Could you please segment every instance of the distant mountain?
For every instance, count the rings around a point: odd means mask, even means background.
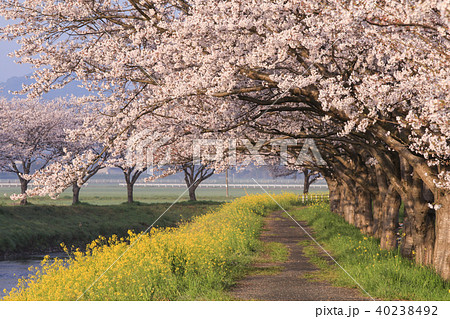
[[[8,98],[19,97],[26,97],[24,95],[20,95],[12,94],[12,92],[22,90],[22,86],[23,84],[27,85],[33,83],[33,81],[25,76],[21,77],[15,77],[9,78],[6,82],[0,83],[0,95]],[[84,89],[79,87],[80,83],[78,82],[72,82],[65,86],[63,89],[53,90],[43,95],[43,99],[49,99],[49,100],[60,97],[65,97],[73,95],[78,96],[90,95],[90,92]]]

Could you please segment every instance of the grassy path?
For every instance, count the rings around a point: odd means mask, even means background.
[[[266,220],[265,228],[260,239],[266,243],[276,242],[282,244],[288,249],[289,253],[286,261],[270,262],[260,262],[255,264],[249,275],[239,282],[232,291],[233,296],[237,299],[246,300],[314,300],[318,301],[327,300],[371,300],[366,296],[362,295],[357,289],[336,287],[325,281],[310,280],[309,278],[316,272],[320,271],[304,254],[305,243],[309,243],[309,237],[283,212],[278,211],[271,214]],[[301,225],[306,228],[306,224]]]

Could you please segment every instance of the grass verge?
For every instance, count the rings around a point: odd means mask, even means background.
[[[218,300],[231,299],[226,290],[246,271],[248,264],[252,261],[260,243],[258,239],[262,224],[263,215],[270,210],[274,210],[277,206],[268,195],[254,195],[245,197],[224,205],[215,212],[196,217],[191,222],[181,225],[177,228],[153,229],[150,234],[140,235],[130,232],[128,237],[124,238],[113,236],[108,239],[100,238],[91,243],[85,253],[79,251],[68,261],[56,260],[43,262],[42,268],[38,269],[9,293],[3,300],[93,300]],[[273,195],[284,207],[294,203],[298,200],[293,194]]]
[[[400,256],[399,251],[390,251],[380,250],[379,241],[365,236],[355,227],[347,223],[338,215],[331,213],[327,204],[319,203],[306,208],[297,208],[290,211],[294,218],[307,222],[314,231],[314,236],[341,265],[372,297],[388,300],[450,300],[450,283],[444,281],[430,268],[417,265],[413,262]],[[315,280],[328,280],[339,286],[357,287],[355,283],[336,265],[329,262],[311,242],[306,242],[305,253],[321,271],[307,274],[308,278]]]
[[[266,276],[275,275],[281,272],[285,268],[280,264],[287,261],[289,256],[289,251],[286,245],[278,242],[260,242],[258,248],[258,252],[252,261],[245,274],[245,275],[249,276],[253,276],[257,275]]]
[[[277,263],[284,262],[288,260],[289,252],[287,246],[281,243],[277,242],[262,242],[259,256],[255,258],[254,263]]]
[[[128,204],[104,206],[80,205],[63,207],[59,206],[39,206],[35,205],[19,206],[0,206],[0,256],[9,256],[19,253],[26,253],[52,250],[59,247],[61,242],[76,246],[84,245],[95,239],[100,235],[108,237],[114,234],[124,237],[129,229],[138,232],[145,230],[149,226],[169,207],[169,203],[149,204]],[[156,226],[161,227],[174,226],[182,220],[188,220],[197,215],[206,213],[210,209],[219,207],[220,202],[181,202],[176,204],[157,222]]]

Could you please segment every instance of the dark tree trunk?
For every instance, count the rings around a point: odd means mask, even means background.
[[[329,196],[330,208],[331,212],[338,214],[341,212],[339,212],[340,204],[340,190],[339,188],[340,186],[337,180],[333,179],[330,177],[325,177],[328,186],[329,192]]]
[[[27,195],[26,194],[28,187],[29,180],[27,180],[19,176],[20,183],[21,189],[21,194]],[[20,201],[20,205],[25,205],[29,202],[27,202],[27,197],[25,197]]]
[[[381,235],[380,240],[380,248],[388,250],[394,250],[397,246],[397,237],[396,230],[398,225],[398,221],[399,211],[401,204],[401,200],[400,196],[392,185],[388,190],[388,191],[384,198],[383,209],[383,218]]]
[[[357,203],[355,219],[355,226],[359,228],[361,232],[368,235],[372,235],[373,229],[373,213],[372,208],[371,195],[368,191],[363,188],[358,186],[356,189],[356,195]]]
[[[123,171],[127,189],[127,203],[132,204],[130,203],[134,203],[134,186],[138,179],[145,170],[146,169],[136,169],[136,167],[135,166],[131,167],[122,167],[118,167]]]
[[[132,183],[127,182],[126,187],[127,185],[127,203],[131,203],[130,204],[134,202],[133,196],[134,184]]]
[[[404,214],[402,232],[401,245],[400,249],[402,256],[412,259],[414,258],[414,241],[413,237],[414,217],[414,212],[413,207],[408,207],[413,204],[408,202],[408,197],[405,193],[402,198],[404,206]],[[401,178],[404,183],[408,185],[412,185],[412,179],[413,169],[405,159],[401,159]]]
[[[343,197],[341,194],[341,201],[343,205],[343,212],[344,218],[349,224],[354,225],[355,225],[355,218],[356,202],[356,198],[355,191],[353,183],[350,183],[347,181],[343,183]]]
[[[310,185],[309,180],[310,179],[306,176],[305,175],[303,189],[303,194],[308,194],[309,192]]]
[[[380,239],[380,244],[382,249],[391,250],[395,249],[397,246],[397,236],[396,232],[398,224],[399,209],[401,205],[401,199],[399,194],[394,185],[390,184],[388,177],[380,164],[375,164],[375,172],[377,188],[376,192],[373,195],[373,215],[374,219],[373,226],[373,236]],[[398,161],[394,158],[392,161],[392,170],[396,167],[400,169]]]
[[[214,169],[210,170],[206,167],[204,165],[200,165],[196,167],[193,163],[188,163],[183,165],[184,177],[188,190],[190,201],[197,201],[195,192],[200,183],[214,174]]]
[[[344,214],[346,195],[346,187],[342,181],[341,182],[338,187],[339,195],[339,201],[338,214],[344,218],[345,220],[345,212]]]
[[[319,178],[320,174],[307,168],[302,169],[302,170],[304,177],[303,190],[303,194],[307,194],[309,193],[310,185],[312,184]]]
[[[434,250],[435,238],[435,214],[425,203],[425,205],[418,199],[409,198],[405,204],[405,209],[411,221],[412,238],[413,246],[413,254],[415,254],[415,260],[417,263],[427,265],[432,263]]]
[[[330,208],[332,212],[338,214],[342,214],[342,212],[340,211],[341,203],[340,205],[341,200],[340,196],[341,192],[340,187],[341,189],[341,185],[337,183],[336,182],[336,186],[335,186],[333,191],[330,191],[329,197],[330,204]]]
[[[401,245],[400,247],[402,256],[412,259],[415,258],[413,253],[414,249],[413,230],[413,226],[414,216],[408,216],[414,212],[412,208],[410,209],[404,209],[403,225],[402,230]],[[428,202],[432,203],[434,200],[434,196],[428,188],[424,187],[423,191],[424,199]],[[411,175],[413,171],[409,165],[410,170],[404,173]],[[404,179],[405,181],[405,177],[401,177]],[[407,181],[409,178],[406,178]]]
[[[23,178],[22,176],[25,175],[29,175],[31,170],[31,162],[27,160],[26,161],[22,161],[22,167],[23,173],[22,173],[13,160],[11,163],[15,173],[18,177],[19,179],[21,190],[21,194],[25,196],[21,199],[20,204],[21,205],[25,205],[28,203],[26,193],[28,188],[29,180]]]
[[[373,226],[373,237],[381,239],[387,235],[383,235],[384,229],[386,225],[384,221],[385,216],[389,214],[385,211],[390,209],[389,204],[386,199],[388,195],[392,192],[392,188],[389,187],[388,179],[380,164],[375,164],[375,172],[377,189],[373,197],[374,198],[373,205],[373,217],[374,221]]]
[[[407,191],[403,199],[404,203],[405,214],[408,224],[405,233],[404,239],[407,243],[411,241],[412,245],[407,244],[405,248],[401,250],[404,252],[406,257],[413,255],[413,257],[417,263],[427,265],[432,264],[434,251],[435,239],[435,222],[436,216],[435,211],[428,206],[429,203],[424,199],[424,189],[423,182],[406,161],[402,159],[402,180],[407,186]]]
[[[378,238],[380,239],[382,235],[383,223],[383,199],[381,194],[379,193],[375,193],[377,194],[373,194],[372,198],[373,216],[373,227],[372,231],[373,237]]]
[[[194,165],[190,164],[192,165],[188,165],[184,168],[185,178],[186,185],[188,189],[189,199],[192,201],[196,201],[196,196],[195,192],[197,187],[195,184],[197,183],[195,176],[195,169]]]
[[[192,186],[188,188],[189,195],[189,199],[192,201],[197,201],[195,192],[197,187],[196,186]]]
[[[346,159],[336,155],[337,162],[333,165],[335,174],[339,175],[342,182],[342,190],[340,194],[341,209],[347,222],[357,227],[363,234],[372,235],[373,231],[373,224],[374,214],[372,206],[372,193],[376,193],[375,180],[369,176],[369,170],[364,161],[361,157],[356,156],[350,159]]]
[[[72,205],[76,205],[80,203],[79,196],[81,188],[82,187],[78,186],[77,182],[74,182],[72,185],[72,192],[73,194]]]
[[[413,259],[414,255],[413,254],[414,247],[413,238],[413,228],[412,230],[413,225],[411,219],[411,217],[407,214],[412,212],[412,211],[404,209],[404,214],[402,230],[401,244],[400,247],[401,255],[407,258]]]
[[[450,281],[450,194],[442,194],[437,200],[438,204],[442,206],[437,210],[436,219],[436,235],[434,251],[433,262],[435,268],[438,273],[446,280]]]

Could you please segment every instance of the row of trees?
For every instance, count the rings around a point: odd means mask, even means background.
[[[72,201],[74,205],[80,203],[79,196],[81,187],[100,170],[107,167],[115,167],[122,170],[126,184],[128,204],[133,202],[133,188],[139,177],[146,171],[147,167],[139,166],[138,162],[130,162],[123,150],[117,147],[115,151],[103,152],[103,146],[93,140],[89,136],[80,134],[76,128],[83,125],[90,112],[82,112],[66,101],[62,100],[47,101],[35,99],[12,99],[0,98],[0,172],[15,173],[20,183],[21,193],[13,195],[13,199],[19,200],[22,205],[26,205],[28,196],[47,195],[55,197],[59,194],[61,189],[72,188],[73,197]],[[171,167],[170,173],[183,171],[191,200],[196,200],[195,191],[200,183],[211,176],[215,171],[202,165],[194,165],[186,159],[184,163],[175,168]],[[68,175],[62,181],[57,175]],[[80,153],[86,156],[77,157]],[[28,189],[31,182],[32,188]],[[45,184],[39,184],[44,180]]]
[[[397,223],[400,200],[405,204],[405,219],[402,252],[422,264],[431,265],[446,279],[450,279],[450,147],[449,68],[450,10],[448,2],[429,0],[411,2],[398,0],[390,1],[246,1],[83,1],[71,0],[63,2],[1,0],[0,10],[6,19],[16,19],[0,31],[4,38],[17,39],[22,48],[14,53],[16,57],[37,67],[34,84],[27,88],[31,95],[39,94],[75,79],[82,81],[103,102],[94,124],[84,129],[107,149],[117,148],[121,139],[156,146],[163,154],[169,146],[183,158],[192,158],[192,147],[185,146],[198,138],[225,140],[244,137],[272,157],[271,149],[258,141],[314,138],[326,164],[290,162],[291,167],[304,167],[319,172],[327,179],[332,199],[332,209],[365,232],[380,238],[384,249],[393,249],[396,245],[394,229]],[[229,156],[214,161],[214,168],[219,171],[229,165]],[[148,131],[144,139],[130,139],[127,134],[132,126],[134,133]],[[293,146],[290,152],[297,155],[300,151]],[[96,161],[99,157],[91,156],[88,161]]]
[[[13,195],[13,199],[19,200],[22,205],[27,204],[27,196],[48,195],[55,197],[59,194],[61,189],[72,188],[73,197],[72,201],[74,205],[80,203],[79,197],[81,188],[100,170],[107,167],[115,167],[122,170],[127,188],[127,203],[133,203],[133,191],[135,183],[147,169],[146,163],[130,160],[123,147],[116,147],[113,151],[103,152],[103,146],[87,135],[81,133],[77,127],[85,127],[91,112],[82,111],[63,99],[51,101],[35,99],[17,99],[9,100],[5,98],[0,98],[0,138],[2,142],[0,146],[0,171],[15,174],[20,182],[21,193]],[[190,200],[196,200],[195,192],[201,182],[214,175],[214,170],[202,164],[194,165],[192,159],[177,157],[177,165],[166,165],[154,178],[168,175],[179,171],[183,172],[188,190]],[[56,177],[64,174],[68,175],[63,179]],[[294,172],[285,170],[284,175]],[[76,156],[83,153],[83,157]],[[28,189],[31,182],[32,188]]]

